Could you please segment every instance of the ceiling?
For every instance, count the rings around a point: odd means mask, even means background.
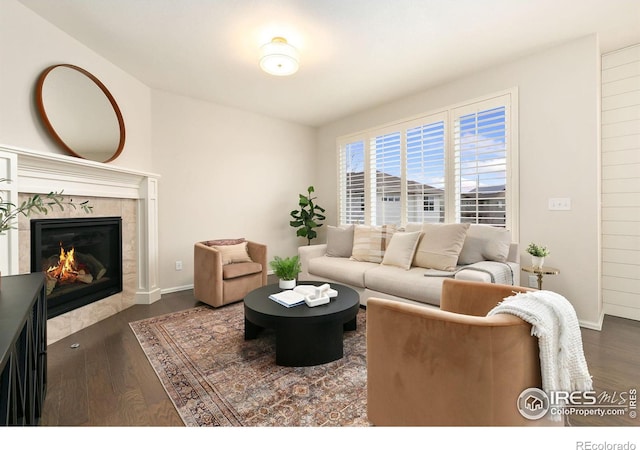
[[[632,0],[179,0],[18,0],[23,4],[79,41],[152,88],[313,126],[319,126],[356,112],[435,86],[451,79],[579,37],[599,32],[603,52],[640,42],[640,1]],[[258,66],[259,47],[275,36],[283,36],[301,51],[300,70],[291,77],[274,77],[261,72]]]

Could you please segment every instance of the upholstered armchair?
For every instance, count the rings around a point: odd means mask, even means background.
[[[205,241],[194,244],[194,295],[196,299],[215,307],[219,307],[231,303],[242,300],[248,292],[265,285],[267,281],[267,245],[249,241],[233,243],[223,242],[224,245],[217,245],[221,241]]]
[[[443,283],[440,309],[374,298],[367,299],[367,364],[368,418],[376,426],[486,426],[563,425],[549,420],[532,421],[522,417],[517,408],[517,399],[525,388],[541,387],[541,376],[538,341],[531,333],[531,325],[514,315],[500,314],[486,317],[487,313],[504,298],[529,289],[504,285],[448,279]]]

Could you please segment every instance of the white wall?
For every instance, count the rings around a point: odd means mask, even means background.
[[[14,0],[0,0],[0,145],[47,153],[64,154],[46,133],[37,114],[34,98],[35,87],[39,74],[50,65],[62,63],[74,64],[91,72],[105,84],[117,101],[124,117],[127,136],[124,150],[120,157],[109,164],[159,174],[159,232],[160,286],[165,292],[193,284],[193,245],[195,241],[221,237],[242,236],[269,244],[269,256],[295,254],[297,246],[303,243],[288,224],[289,212],[297,206],[298,193],[304,193],[308,184],[314,184],[315,133],[313,129],[266,117],[152,90]],[[176,260],[183,261],[183,271],[175,271]]]
[[[552,252],[547,264],[560,268],[561,275],[545,278],[545,286],[563,294],[573,302],[583,324],[598,326],[601,316],[599,277],[599,52],[597,36],[589,36],[447,84],[341,120],[315,131],[309,128],[245,112],[151,90],[14,0],[0,0],[0,144],[52,153],[61,153],[39,124],[34,105],[34,88],[39,73],[51,64],[72,63],[89,70],[106,84],[121,107],[127,128],[127,141],[123,155],[111,164],[160,174],[160,261],[161,287],[168,290],[192,284],[192,245],[199,239],[243,236],[268,243],[270,256],[292,254],[299,243],[288,224],[288,212],[296,206],[297,195],[309,184],[315,184],[320,203],[328,209],[328,223],[336,223],[336,137],[345,134],[515,86],[520,90],[520,236],[523,247],[531,240],[550,246]],[[566,212],[548,211],[547,200],[551,197],[571,197],[573,210]],[[183,271],[175,272],[174,261],[183,260]]]
[[[318,133],[318,189],[328,194],[326,204],[330,223],[337,221],[336,137],[357,131],[513,87],[519,88],[520,197],[520,231],[521,257],[524,264],[531,263],[524,249],[531,240],[546,245],[552,250],[546,264],[560,269],[560,275],[544,277],[544,287],[559,292],[572,302],[583,325],[599,328],[601,319],[599,275],[599,49],[597,37],[592,35],[529,56],[517,61],[490,69],[344,119],[322,127]],[[569,197],[572,202],[572,211],[548,211],[548,198]],[[524,284],[528,276],[522,276]]]
[[[315,129],[235,109],[157,91],[152,91],[153,172],[162,174],[159,185],[160,208],[159,212],[160,272],[161,286],[165,291],[191,285],[193,281],[193,246],[195,242],[209,239],[242,237],[268,244],[268,257],[297,255],[297,246],[305,243],[295,236],[295,230],[289,226],[289,212],[297,208],[298,194],[305,193],[307,186],[314,183],[315,165]],[[183,271],[175,271],[175,261],[183,261]]]
[[[43,19],[15,0],[0,0],[0,143],[7,146],[38,151],[44,153],[65,154],[49,136],[40,121],[35,104],[35,89],[38,77],[43,70],[52,65],[64,63],[76,65],[90,72],[104,83],[118,103],[124,118],[126,130],[126,142],[121,156],[110,164],[131,169],[149,171],[151,163],[150,89],[136,79]]]

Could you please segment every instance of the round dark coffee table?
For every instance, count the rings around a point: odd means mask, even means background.
[[[255,339],[263,329],[274,329],[276,334],[276,365],[300,367],[323,364],[343,358],[343,331],[356,330],[356,317],[359,310],[359,294],[348,286],[332,283],[331,288],[337,291],[338,295],[327,304],[313,307],[304,304],[288,308],[268,298],[270,295],[281,291],[277,284],[264,286],[249,293],[244,300],[245,340]],[[322,282],[305,282],[299,284],[322,285]]]

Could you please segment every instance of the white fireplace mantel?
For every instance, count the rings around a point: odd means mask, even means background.
[[[0,191],[4,200],[18,204],[18,193],[41,194],[63,191],[65,195],[130,199],[137,199],[138,209],[137,237],[138,247],[138,283],[136,293],[136,303],[148,304],[160,299],[158,271],[158,185],[159,175],[132,170],[64,155],[48,154],[0,145],[0,179],[7,179],[11,182],[0,182]],[[10,230],[4,235],[0,236],[0,272],[5,275],[18,274],[18,230]]]

